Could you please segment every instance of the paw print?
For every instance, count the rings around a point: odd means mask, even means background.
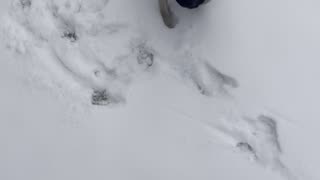
[[[32,3],[32,1],[30,0],[20,0],[20,3],[23,9],[31,7]]]
[[[101,90],[94,90],[91,97],[91,101],[92,105],[102,106],[113,105],[121,103],[125,101],[125,99],[120,95],[118,95],[112,94],[105,89]]]
[[[131,49],[132,53],[136,56],[137,62],[137,64],[146,68],[146,69],[149,68],[154,65],[154,56],[155,52],[151,47],[147,46],[146,42],[140,39],[133,39],[131,43]]]
[[[138,64],[142,65],[146,67],[147,67],[147,68],[152,66],[154,62],[154,55],[152,51],[143,44],[142,44],[138,46],[137,49],[138,52],[137,59]]]
[[[226,93],[226,86],[228,86],[234,88],[238,87],[238,85],[237,81],[233,78],[222,73],[206,61],[200,61],[192,64],[193,67],[189,68],[190,69],[190,78],[193,83],[196,86],[200,93],[206,96],[210,96],[215,95],[218,93]]]
[[[65,38],[69,39],[71,42],[76,42],[78,40],[78,36],[75,31],[68,31],[64,32],[62,37]]]

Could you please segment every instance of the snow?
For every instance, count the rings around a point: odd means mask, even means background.
[[[317,93],[320,87],[316,82],[317,72],[317,38],[315,20],[305,21],[295,9],[300,5],[283,1],[214,1],[198,9],[191,11],[178,7],[176,3],[171,3],[179,22],[175,29],[169,30],[163,25],[157,7],[157,1],[143,0],[95,0],[91,1],[73,0],[15,0],[1,2],[1,48],[0,131],[0,178],[8,180],[19,179],[169,179],[221,179],[225,180],[240,179],[284,179],[311,180],[320,178],[316,166],[320,159],[318,154],[320,146],[314,139],[317,135]],[[311,7],[304,7],[307,15],[312,14]],[[293,41],[307,41],[305,45]]]

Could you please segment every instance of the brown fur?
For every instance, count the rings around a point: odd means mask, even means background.
[[[168,0],[159,0],[159,6],[161,15],[166,26],[170,28],[174,28],[176,24],[176,20],[173,13],[170,8],[168,2]]]

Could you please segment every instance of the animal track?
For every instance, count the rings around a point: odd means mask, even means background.
[[[154,53],[150,48],[146,47],[145,43],[142,43],[137,46],[135,50],[137,54],[137,60],[138,64],[143,65],[147,68],[152,66],[154,62]]]
[[[78,40],[78,36],[77,36],[76,32],[72,32],[66,31],[68,32],[64,32],[63,35],[64,38],[68,38],[71,42],[74,42]]]
[[[39,47],[47,48],[46,52],[50,52],[52,56],[58,62],[52,62],[58,65],[67,72],[75,80],[86,88],[93,89],[92,100],[92,104],[98,104],[102,105],[113,103],[124,102],[126,89],[138,74],[149,72],[155,64],[155,60],[158,50],[153,47],[139,30],[133,28],[129,25],[125,23],[121,23],[107,22],[102,11],[108,4],[108,0],[77,1],[61,0],[15,0],[12,12],[12,19],[19,23],[24,30],[30,34],[30,39],[36,39],[33,41],[27,41],[28,49],[36,51],[42,50]],[[182,60],[171,63],[163,61],[157,61],[157,65],[170,65],[172,69],[190,84],[194,85],[203,95],[211,96],[225,91],[225,84],[235,88],[238,85],[234,79],[221,73],[206,61],[199,58],[186,55],[181,55],[176,58]],[[23,8],[31,8],[27,12]],[[51,66],[46,67],[51,70]]]
[[[178,58],[185,59],[181,62],[177,62],[174,66],[177,71],[181,74],[183,78],[187,79],[187,81],[191,82],[198,90],[202,94],[206,96],[214,96],[223,93],[227,93],[226,86],[236,88],[238,85],[237,81],[231,77],[225,75],[212,66],[210,63],[205,60],[188,56],[182,56]]]
[[[250,153],[255,154],[255,150],[253,149],[251,145],[245,142],[240,142],[235,146],[237,147],[241,150],[245,152],[249,152]]]
[[[20,0],[21,5],[23,9],[31,7],[32,3],[32,1],[30,0]]]

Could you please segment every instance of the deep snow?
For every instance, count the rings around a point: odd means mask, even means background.
[[[228,179],[318,179],[316,168],[318,143],[313,140],[316,135],[314,120],[303,121],[294,119],[302,118],[301,113],[281,115],[291,111],[305,112],[306,107],[297,108],[292,98],[298,95],[307,102],[303,94],[291,90],[299,76],[293,80],[294,74],[289,70],[300,69],[301,63],[297,57],[297,65],[289,61],[292,55],[288,27],[291,22],[286,13],[287,4],[281,1],[276,8],[271,2],[255,1],[236,2],[232,1],[215,1],[195,11],[184,10],[173,3],[179,23],[175,30],[166,29],[160,19],[156,1],[144,0],[135,1],[121,0],[68,1],[64,0],[16,0],[11,2],[11,7],[4,5],[1,32],[3,42],[1,68],[1,140],[1,179]],[[284,87],[283,82],[290,83],[291,87]],[[310,110],[317,106],[310,103]],[[96,94],[104,96],[93,99]],[[105,105],[96,107],[92,103]],[[274,11],[271,15],[268,7]],[[221,70],[233,76],[225,75]],[[300,81],[309,84],[307,80]]]

